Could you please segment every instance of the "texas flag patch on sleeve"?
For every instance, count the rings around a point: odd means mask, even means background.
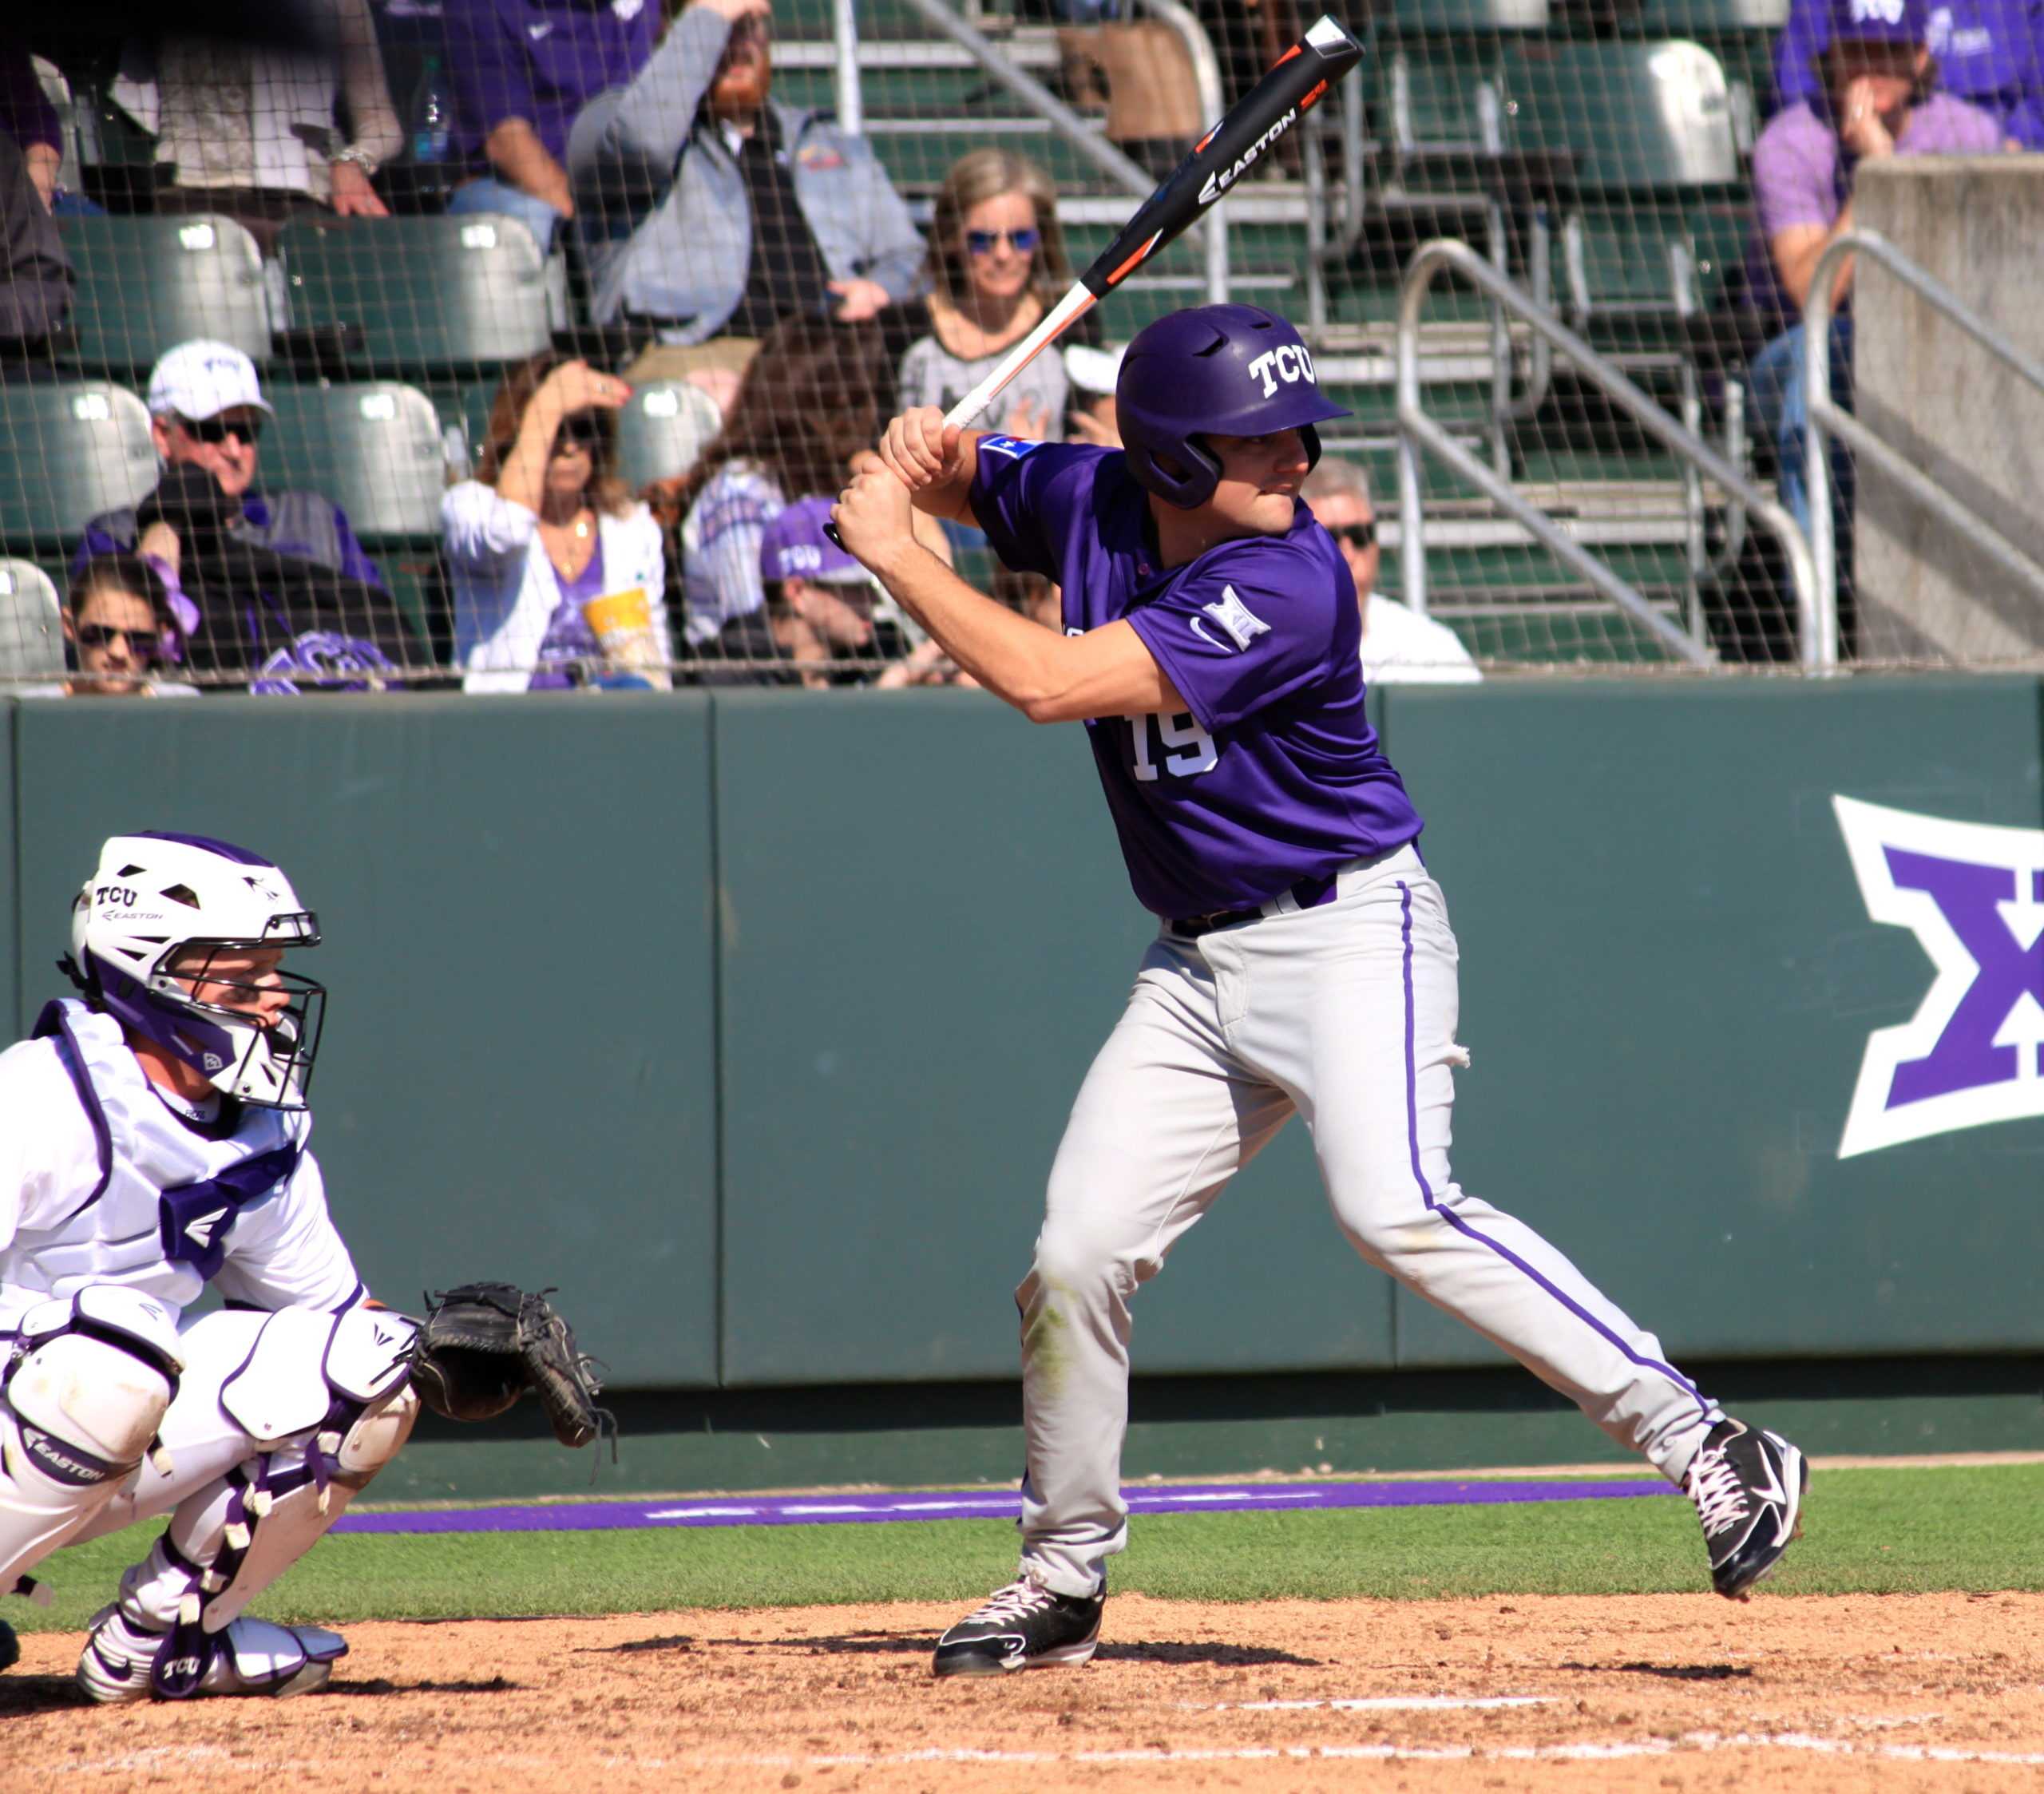
[[[980,437],[976,442],[977,453],[992,453],[1017,459],[1043,445],[1037,442],[1002,434],[992,434]]]

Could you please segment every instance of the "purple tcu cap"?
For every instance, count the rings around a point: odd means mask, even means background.
[[[834,502],[829,497],[813,496],[797,500],[784,507],[766,526],[762,541],[760,561],[762,580],[772,584],[794,576],[819,584],[847,584],[870,581],[870,572],[847,552],[829,540],[824,533]]]
[[[1832,0],[1830,9],[1830,42],[1920,46],[1927,42],[1929,26],[1927,0]]]

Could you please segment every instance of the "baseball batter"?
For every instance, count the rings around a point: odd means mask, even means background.
[[[1773,1569],[1798,1530],[1807,1467],[1792,1444],[1725,1416],[1642,1329],[1533,1230],[1457,1186],[1449,1166],[1457,1013],[1457,950],[1441,893],[1418,853],[1421,822],[1365,717],[1355,592],[1337,548],[1297,496],[1320,452],[1316,425],[1345,414],[1319,392],[1310,354],[1284,319],[1233,304],[1182,311],[1146,327],[1127,350],[1115,390],[1124,453],[948,431],[933,408],[897,417],[834,513],[845,541],[969,674],[1036,722],[1083,722],[1138,900],[1162,921],[1123,1016],[1083,1080],[1053,1167],[1032,1267],[1019,1289],[1026,1439],[1020,1575],[938,1642],[935,1673],[968,1674],[1088,1661],[1099,1640],[1107,1558],[1125,1546],[1127,1512],[1119,1495],[1134,1293],[1295,1110],[1306,1123],[1337,1223],[1361,1255],[1496,1343],[1684,1489],[1698,1507],[1716,1589],[1738,1598]],[[982,528],[1004,562],[1063,587],[1062,636],[978,595],[913,540],[910,507]]]
[[[347,1645],[336,1633],[248,1618],[243,1608],[315,1543],[407,1438],[417,1412],[408,1356],[415,1323],[373,1305],[329,1214],[305,1102],[325,993],[316,982],[282,969],[284,956],[318,945],[319,926],[278,868],[258,855],[204,837],[147,833],[110,838],[73,906],[69,970],[81,996],[46,1006],[30,1039],[0,1055],[0,1592],[34,1593],[28,1571],[58,1547],[164,1515],[170,1523],[96,1619],[77,1675],[85,1693],[102,1703],[204,1695],[289,1695],[323,1686]],[[211,1281],[231,1305],[186,1322],[180,1313]],[[0,1623],[0,1667],[12,1657]]]

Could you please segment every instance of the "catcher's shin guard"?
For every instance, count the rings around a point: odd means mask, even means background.
[[[177,1333],[168,1312],[146,1296],[117,1286],[91,1285],[67,1299],[53,1299],[26,1311],[0,1377],[0,1593],[105,1507],[153,1443],[177,1388],[182,1365]]]
[[[102,1702],[220,1693],[288,1694],[322,1685],[345,1643],[315,1628],[280,1628],[240,1617],[248,1601],[305,1553],[407,1439],[418,1412],[404,1358],[412,1329],[402,1317],[357,1309],[338,1318],[291,1309],[270,1317],[248,1365],[222,1386],[222,1407],[257,1437],[285,1432],[287,1440],[188,1495],[145,1560],[124,1574],[119,1601],[98,1617],[77,1673],[81,1688]]]

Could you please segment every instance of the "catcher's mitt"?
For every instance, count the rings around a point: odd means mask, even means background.
[[[530,1293],[505,1282],[474,1282],[426,1296],[426,1313],[411,1349],[412,1380],[426,1405],[445,1417],[460,1421],[484,1420],[508,1410],[529,1388],[536,1392],[558,1440],[578,1448],[608,1432],[616,1450],[615,1416],[595,1404],[601,1388],[595,1360],[579,1350],[572,1331],[546,1299],[551,1290]]]

